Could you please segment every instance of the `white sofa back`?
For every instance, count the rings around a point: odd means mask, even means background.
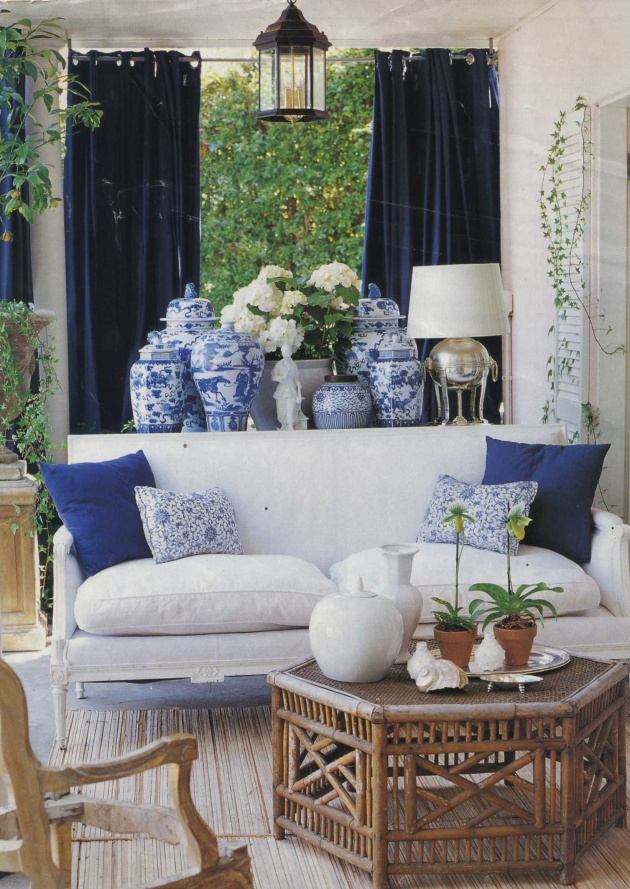
[[[70,463],[111,459],[142,449],[148,458],[159,488],[183,492],[200,490],[216,485],[224,489],[233,501],[245,553],[291,554],[315,563],[326,573],[333,563],[357,551],[386,543],[414,541],[439,473],[447,473],[466,483],[480,483],[485,468],[486,436],[529,443],[566,444],[565,426],[534,426],[487,426],[273,432],[69,436],[69,459]]]

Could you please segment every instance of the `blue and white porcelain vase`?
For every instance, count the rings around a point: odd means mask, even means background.
[[[382,346],[389,342],[389,337],[392,332],[400,332],[403,336],[403,341],[407,343],[417,358],[417,347],[414,340],[406,337],[400,326],[405,317],[400,315],[398,306],[394,300],[382,297],[379,289],[374,283],[368,286],[368,298],[360,299],[358,305],[358,316],[352,319],[351,347],[346,351],[344,358],[344,369],[346,373],[357,375],[362,385],[369,388],[369,364]]]
[[[223,322],[220,329],[200,335],[192,347],[191,354],[191,372],[203,403],[208,431],[246,431],[250,405],[259,386],[265,362],[264,352],[258,340],[244,332],[236,331],[234,321]]]
[[[360,384],[356,375],[325,375],[324,382],[314,393],[312,404],[312,413],[316,429],[338,429],[363,428],[367,426],[370,420],[372,411],[372,400],[369,390]]]
[[[390,333],[388,343],[382,346],[370,363],[370,390],[374,406],[376,425],[382,427],[420,426],[424,383],[424,371],[413,350],[401,333]]]
[[[182,431],[184,404],[185,368],[176,348],[163,343],[158,332],[154,331],[148,334],[148,345],[140,349],[140,357],[132,366],[130,372],[130,392],[135,428],[138,433],[169,433]]]
[[[161,334],[162,342],[177,347],[179,355],[185,366],[184,416],[182,431],[189,432],[206,431],[206,421],[203,403],[193,380],[190,365],[191,348],[200,335],[213,329],[218,318],[214,314],[213,304],[208,300],[198,297],[193,284],[187,284],[183,298],[176,298],[169,303],[164,320],[167,328]]]

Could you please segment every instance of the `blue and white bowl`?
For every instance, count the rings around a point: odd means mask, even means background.
[[[363,428],[369,425],[372,412],[372,400],[368,389],[360,384],[356,375],[326,375],[324,383],[314,392],[312,407],[313,419],[317,429],[338,429]]]

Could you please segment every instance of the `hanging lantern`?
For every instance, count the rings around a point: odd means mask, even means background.
[[[259,52],[259,110],[255,118],[270,121],[288,121],[292,123],[329,119],[326,110],[326,77],[325,64],[326,52],[331,45],[325,34],[307,21],[295,4],[297,0],[287,0],[288,6],[278,20],[261,32],[254,43]]]

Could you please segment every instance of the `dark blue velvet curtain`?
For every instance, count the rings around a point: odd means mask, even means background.
[[[30,226],[20,214],[14,213],[6,223],[7,228],[14,238],[11,242],[0,241],[0,299],[28,302],[32,302],[33,298],[30,246]],[[4,142],[7,134],[7,108],[1,108],[0,113],[0,140]],[[11,177],[2,180],[0,184],[0,190],[3,195],[14,188]],[[21,89],[23,95],[24,84],[22,82]]]
[[[376,52],[374,114],[368,183],[363,270],[364,287],[375,281],[384,294],[396,300],[405,315],[408,308],[413,265],[500,262],[499,135],[498,83],[495,68],[487,64],[486,50],[471,50],[475,61],[470,65],[463,60],[451,60],[448,50],[430,49],[414,57],[402,51]],[[490,421],[497,420],[502,387],[490,384],[484,412]],[[482,341],[500,364],[501,338],[488,338]],[[429,353],[431,343],[419,343],[423,359]]]
[[[70,71],[78,76],[104,111],[100,127],[93,132],[77,126],[68,137],[64,172],[71,426],[73,432],[118,431],[131,416],[128,381],[130,366],[136,359],[149,331],[159,326],[169,300],[183,293],[186,282],[199,283],[200,257],[199,107],[200,103],[200,61],[188,62],[178,52],[118,52],[119,61],[109,61],[93,50],[85,59],[70,58]]]

